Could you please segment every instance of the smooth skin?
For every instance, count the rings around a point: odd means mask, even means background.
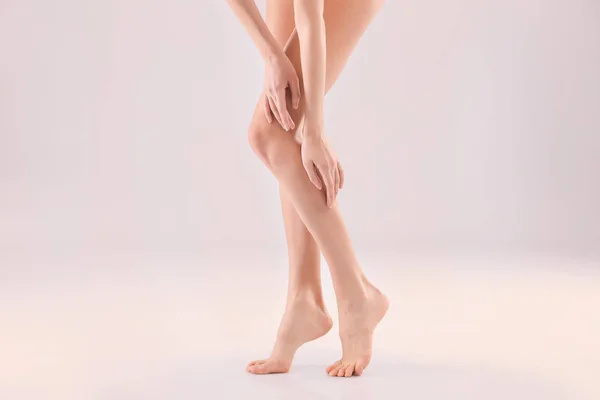
[[[343,377],[361,374],[371,360],[373,332],[389,307],[388,300],[366,277],[354,252],[350,238],[335,198],[344,181],[340,163],[328,145],[323,132],[322,107],[324,96],[337,79],[357,43],[382,4],[381,0],[267,0],[267,25],[263,26],[257,16],[258,11],[252,1],[229,0],[230,5],[255,42],[265,62],[265,91],[258,102],[249,130],[249,139],[252,149],[278,180],[289,256],[289,278],[287,303],[272,353],[268,359],[251,362],[247,368],[250,373],[260,374],[288,372],[296,350],[303,344],[324,335],[331,329],[332,321],[324,306],[321,287],[319,253],[323,253],[329,266],[337,301],[343,357],[327,368],[328,375]],[[294,94],[295,84],[290,65],[297,76],[300,93]],[[281,106],[281,87],[285,89],[286,107]]]

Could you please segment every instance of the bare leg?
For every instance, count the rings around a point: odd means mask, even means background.
[[[288,250],[289,266],[288,291],[286,309],[279,328],[276,341],[271,355],[268,359],[253,361],[248,366],[248,371],[257,374],[278,373],[287,372],[291,365],[296,350],[304,343],[315,339],[327,333],[332,328],[332,320],[325,308],[322,294],[320,270],[320,252],[316,242],[300,218],[284,190],[280,189],[280,197]],[[267,0],[267,23],[271,31],[283,48],[294,29],[293,0]]]
[[[254,151],[275,176],[298,214],[316,241],[328,262],[338,303],[343,356],[339,362],[333,364],[328,371],[332,375],[343,376],[360,375],[370,360],[372,349],[372,336],[376,326],[383,317],[388,307],[388,300],[366,279],[353,249],[352,244],[337,204],[330,208],[326,206],[323,194],[311,184],[302,165],[299,146],[291,134],[283,130],[278,124],[267,124],[260,104],[256,109],[249,131],[249,140]],[[326,85],[328,90],[338,77],[356,44],[381,5],[381,0],[327,0],[324,15],[327,34],[327,70]],[[292,35],[286,46],[286,53],[296,68],[302,84],[299,42],[296,34]],[[299,122],[303,119],[304,107],[302,101],[297,111],[290,108],[294,121]]]

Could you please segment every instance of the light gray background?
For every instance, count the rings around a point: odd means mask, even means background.
[[[342,381],[326,377],[324,367],[339,357],[340,346],[336,330],[301,349],[291,374],[258,378],[245,373],[246,362],[268,355],[284,305],[287,269],[276,182],[252,154],[246,140],[247,125],[263,82],[259,55],[223,0],[53,0],[0,0],[0,398],[53,400],[247,398],[382,400],[393,398],[597,400],[600,396],[600,323],[600,73],[600,3],[596,0],[441,0],[387,1],[326,101],[326,130],[346,170],[347,184],[339,199],[367,274],[389,297],[393,306],[377,331],[373,363],[362,378]],[[327,271],[323,267],[324,299],[335,320],[335,298]]]
[[[224,1],[61,1],[4,0],[0,6],[0,186],[0,244],[12,247],[140,247],[199,250],[225,245],[277,248],[284,246],[275,181],[252,155],[246,140],[247,126],[262,84],[262,64],[257,52]],[[326,131],[347,171],[347,186],[339,198],[356,244],[361,250],[410,249],[476,251],[550,251],[568,254],[598,254],[600,238],[600,3],[590,0],[426,1],[388,1],[359,45],[342,76],[327,99]]]

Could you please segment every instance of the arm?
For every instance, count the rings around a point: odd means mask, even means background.
[[[299,81],[295,69],[268,28],[257,7],[254,0],[226,0],[254,42],[266,64],[267,69],[265,86],[266,104],[265,113],[268,121],[271,122],[271,111],[284,130],[294,129],[294,123],[286,107],[286,87],[290,89],[293,106],[297,109],[300,97]]]
[[[303,77],[305,105],[305,121],[303,127],[303,142],[301,150],[303,165],[312,183],[320,190],[325,188],[327,205],[332,208],[339,189],[343,186],[344,176],[341,167],[323,134],[324,126],[323,108],[324,104],[326,71],[326,35],[323,15],[324,7],[324,0],[294,0],[294,6],[295,22],[300,44],[300,53]]]
[[[240,21],[258,49],[264,61],[268,62],[279,56],[282,51],[279,45],[269,30],[256,5],[254,0],[226,0],[237,17]]]
[[[323,15],[324,0],[294,0],[295,22],[300,44],[304,91],[306,109],[305,113],[307,124],[306,135],[321,135],[323,128],[323,107],[325,92],[326,54],[326,36]]]

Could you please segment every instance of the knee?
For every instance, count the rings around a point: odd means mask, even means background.
[[[265,123],[254,121],[253,120],[248,130],[248,139],[250,146],[255,154],[264,162],[267,160],[269,141],[268,136],[268,125]]]
[[[252,122],[248,130],[248,140],[252,149],[257,156],[268,168],[274,172],[278,171],[287,167],[290,161],[289,154],[286,154],[288,147],[285,142],[285,138],[278,132],[277,127],[273,124],[269,124],[265,119],[264,121]]]

